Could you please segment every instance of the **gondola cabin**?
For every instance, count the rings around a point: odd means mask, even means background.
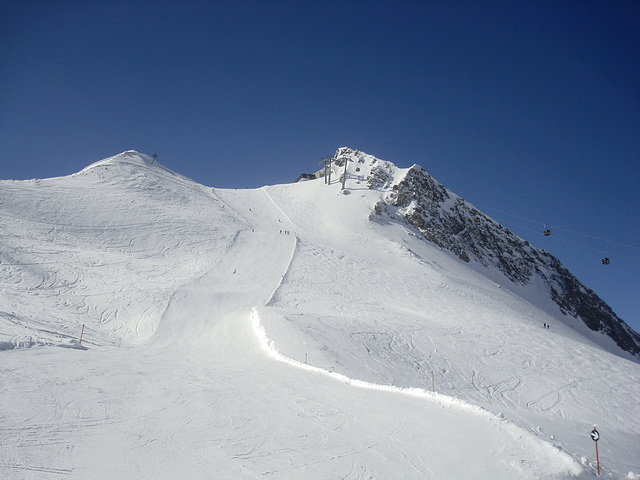
[[[604,265],[609,265],[610,263],[610,262],[609,258],[605,256],[605,258],[604,256],[601,263]]]
[[[551,233],[550,229],[549,229],[545,227],[543,231],[543,235],[546,236],[550,236],[551,234]]]

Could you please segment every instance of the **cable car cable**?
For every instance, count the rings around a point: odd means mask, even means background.
[[[602,249],[585,245],[560,237],[559,238],[557,235],[552,237],[553,239],[586,249],[598,252],[602,252]],[[535,230],[510,222],[501,222],[506,225],[510,225],[536,234],[537,235],[539,234],[539,230]],[[640,264],[640,259],[626,256],[618,254],[614,254],[613,257],[621,259],[629,260]],[[608,254],[609,258],[612,257]]]
[[[640,250],[640,246],[630,245],[591,235],[564,228],[554,225],[549,224],[545,224],[547,229],[553,228],[564,231],[570,233],[605,242],[608,244],[614,244],[622,247],[635,249]],[[538,225],[543,224],[542,222],[517,215],[497,209],[477,204],[474,204],[481,208],[497,212],[506,215],[524,220]]]

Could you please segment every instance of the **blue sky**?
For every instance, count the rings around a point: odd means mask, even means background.
[[[0,6],[0,179],[41,178],[71,174],[93,162],[129,149],[158,154],[163,165],[208,186],[245,188],[292,181],[300,173],[317,169],[321,158],[346,145],[406,167],[418,163],[443,184],[533,244],[548,250],[638,331],[640,327],[640,85],[640,11],[639,1],[359,1],[59,1],[2,2]],[[612,261],[608,267],[599,264],[605,250]],[[544,223],[552,227],[552,237],[541,236]]]

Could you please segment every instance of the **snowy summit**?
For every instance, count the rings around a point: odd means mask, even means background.
[[[321,171],[300,177],[304,181],[249,190],[217,189],[201,185],[162,166],[156,159],[131,150],[95,163],[71,176],[27,181],[0,181],[0,345],[2,389],[0,393],[0,477],[5,478],[159,478],[266,478],[594,479],[634,479],[640,479],[640,337],[551,255],[528,244],[433,179],[421,166],[404,169],[354,149],[340,148]],[[599,431],[599,458],[590,432]]]

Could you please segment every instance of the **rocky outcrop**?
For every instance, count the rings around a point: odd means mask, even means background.
[[[550,296],[564,314],[582,320],[591,330],[603,332],[612,338],[620,348],[640,358],[640,336],[627,325],[592,291],[586,287],[554,257],[546,251],[534,247],[505,228],[444,187],[419,166],[412,166],[401,179],[390,186],[384,200],[375,206],[375,215],[389,215],[415,227],[430,242],[453,253],[465,262],[476,262],[486,267],[496,268],[516,285],[529,285],[535,276],[539,276],[548,286]],[[372,168],[369,183],[370,189],[388,184],[390,175]]]

